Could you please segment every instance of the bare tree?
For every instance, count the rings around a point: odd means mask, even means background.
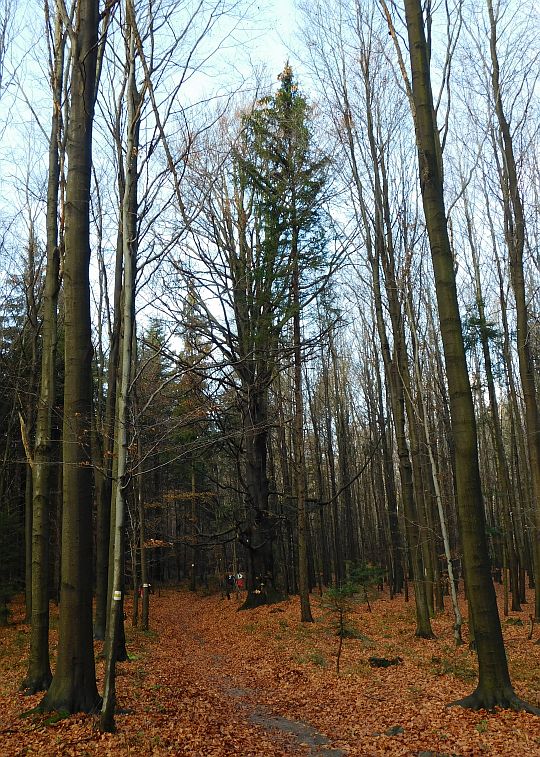
[[[53,455],[52,434],[52,416],[56,393],[57,306],[60,283],[60,263],[59,198],[62,128],[61,101],[64,77],[64,53],[66,34],[62,17],[58,9],[51,19],[47,2],[45,6],[47,31],[50,38],[50,80],[53,103],[49,149],[47,200],[47,259],[43,308],[41,380],[36,427],[33,473],[32,564],[31,586],[32,590],[32,613],[29,669],[22,686],[31,693],[48,688],[52,677],[50,668],[48,643],[49,615],[49,527],[51,516],[51,471]]]
[[[89,448],[90,444],[92,405],[91,364],[92,351],[91,334],[89,268],[90,256],[90,191],[92,156],[92,135],[98,50],[99,9],[97,0],[78,0],[73,21],[67,16],[63,2],[60,7],[71,44],[71,93],[68,128],[64,284],[65,306],[65,371],[63,449],[63,463],[62,574],[58,652],[56,669],[49,690],[40,704],[40,710],[94,711],[99,702],[96,684],[92,632],[92,592],[91,579],[92,529],[91,525],[92,471]]]
[[[520,700],[515,694],[511,685],[502,633],[490,568],[478,458],[476,425],[459,311],[454,265],[447,224],[443,190],[441,157],[432,95],[429,62],[422,7],[418,0],[405,0],[405,12],[411,65],[414,120],[418,151],[420,185],[431,252],[449,392],[452,425],[456,446],[456,468],[457,500],[469,601],[479,662],[479,681],[474,693],[459,701],[462,706],[476,708],[508,707],[527,710],[540,715],[539,710]]]

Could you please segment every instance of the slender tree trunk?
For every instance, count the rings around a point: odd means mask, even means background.
[[[304,417],[302,387],[301,320],[301,313],[298,251],[298,229],[294,227],[291,256],[293,261],[292,282],[293,331],[294,367],[294,444],[295,478],[298,526],[298,577],[302,622],[313,622],[309,597],[308,554],[308,521],[306,497],[306,480],[304,446]]]
[[[114,526],[114,540],[112,572],[113,576],[107,630],[107,651],[103,702],[100,721],[100,729],[111,732],[115,730],[114,715],[116,699],[115,674],[117,644],[122,616],[124,580],[123,561],[124,524],[126,491],[128,484],[128,408],[131,376],[135,302],[135,281],[137,261],[137,184],[138,174],[137,161],[140,114],[140,96],[137,90],[135,68],[135,47],[134,8],[131,1],[126,1],[126,16],[128,24],[128,56],[127,123],[126,165],[124,195],[122,205],[122,233],[124,255],[123,308],[121,350],[121,371],[118,397],[117,425],[119,438],[116,446],[118,454]]]
[[[396,359],[392,358],[388,341],[382,308],[379,266],[378,260],[372,255],[371,261],[375,302],[376,318],[386,375],[389,383],[399,462],[399,466],[408,550],[414,584],[417,628],[416,635],[422,638],[433,638],[429,615],[424,577],[424,567],[422,563],[418,513],[414,493],[412,467],[406,433],[406,419],[404,389]]]
[[[312,430],[313,428],[313,454],[316,473],[318,502],[323,502],[326,492],[326,488],[324,484],[323,469],[323,454],[321,440],[320,421],[315,404],[310,385],[306,381],[306,387],[310,411]],[[322,581],[325,586],[329,586],[332,580],[331,573],[331,566],[328,551],[327,515],[324,507],[320,505],[318,509],[320,552],[320,567],[322,575]]]
[[[326,443],[326,448],[330,482],[330,493],[332,505],[332,537],[334,572],[334,581],[336,586],[340,587],[344,581],[345,575],[343,556],[343,551],[341,545],[341,538],[340,519],[337,482],[333,438],[332,422],[330,410],[330,386],[329,365],[323,356],[323,376],[324,396]]]
[[[142,598],[141,630],[147,631],[149,627],[149,591],[150,587],[148,573],[148,566],[147,553],[145,544],[146,532],[144,501],[144,495],[143,472],[139,470],[137,485],[137,504],[139,524],[140,558],[140,570],[141,576]],[[142,442],[139,433],[138,442],[138,456],[140,462],[143,457]]]
[[[386,247],[391,245],[391,225],[385,231],[385,202],[384,191],[386,187],[384,173],[381,181],[379,154],[375,140],[371,107],[367,111],[368,133],[372,161],[374,168],[374,198],[375,202],[374,239],[370,230],[371,225],[364,197],[364,191],[357,164],[356,149],[350,118],[346,119],[348,145],[352,170],[360,209],[359,214],[365,230],[367,247],[372,271],[376,320],[387,381],[389,386],[399,462],[399,466],[408,550],[413,575],[417,622],[416,635],[425,638],[433,638],[428,609],[420,540],[418,509],[414,494],[413,475],[410,451],[406,431],[406,403],[411,401],[407,398],[403,381],[402,368],[408,373],[404,336],[395,287],[395,276],[389,277],[393,270],[393,250]],[[380,271],[382,262],[385,272],[386,292],[391,298],[392,332],[395,344],[393,355],[390,350],[382,306]],[[367,64],[363,62],[363,77],[367,102],[371,101],[370,79]],[[347,90],[344,91],[346,112],[350,113]]]
[[[392,435],[390,429],[385,421],[383,404],[382,385],[378,361],[376,366],[379,391],[377,412],[378,416],[378,427],[381,438],[382,462],[384,484],[388,517],[388,526],[391,546],[392,584],[391,594],[400,593],[403,588],[403,573],[402,560],[403,548],[397,509],[397,501],[392,454]]]
[[[24,517],[25,533],[24,537],[25,547],[25,599],[26,621],[31,623],[32,597],[32,541],[33,519],[32,474],[32,466],[27,462],[25,476]]]
[[[443,193],[441,160],[433,103],[422,7],[420,0],[404,0],[412,75],[412,85],[421,192],[432,257],[440,324],[449,390],[451,418],[455,444],[457,499],[467,590],[474,628],[479,665],[479,680],[475,692],[458,703],[467,707],[491,709],[495,706],[525,708],[539,712],[520,701],[512,689],[494,588],[491,578],[478,459],[476,424],[459,312],[454,265],[449,239]]]
[[[456,647],[463,644],[461,632],[463,621],[458,600],[451,554],[450,542],[443,504],[436,461],[430,441],[429,423],[424,401],[421,391],[421,380],[418,344],[418,335],[411,316],[410,321],[412,329],[414,348],[414,365],[418,387],[418,397],[422,405],[421,414],[424,425],[426,444],[429,457],[429,461],[439,520],[442,536],[449,580],[449,589],[455,621],[453,628]]]
[[[195,468],[192,461],[191,468],[191,512],[190,516],[191,524],[191,555],[190,578],[190,591],[195,592],[197,583],[198,561],[197,538],[197,515],[196,492],[196,485]]]
[[[515,591],[518,572],[518,563],[513,538],[512,527],[509,513],[515,509],[513,493],[510,481],[509,468],[504,445],[494,378],[489,342],[488,329],[481,283],[479,263],[473,229],[473,223],[468,203],[466,188],[463,186],[466,224],[474,272],[474,276],[479,322],[479,332],[484,364],[491,414],[491,422],[490,426],[493,444],[496,452],[498,477],[501,494],[500,507],[504,532],[503,539],[504,543],[503,550],[510,573],[513,588],[512,595],[512,611],[520,611],[519,600],[519,592]]]
[[[96,480],[97,517],[96,522],[96,602],[94,624],[94,639],[104,640],[106,631],[109,566],[109,550],[111,515],[111,504],[113,493],[112,481],[113,475],[114,437],[116,398],[121,320],[122,262],[122,234],[119,230],[117,243],[114,290],[113,319],[107,376],[107,392],[102,444],[102,470]],[[124,181],[120,182],[123,191]]]
[[[30,636],[30,653],[29,668],[22,687],[30,693],[47,689],[52,679],[49,657],[48,637],[49,633],[49,557],[50,523],[52,518],[51,485],[51,469],[53,461],[52,418],[56,390],[57,310],[59,286],[59,253],[58,208],[60,173],[59,145],[60,141],[61,117],[60,104],[63,84],[65,35],[61,18],[58,12],[55,19],[54,49],[55,53],[54,66],[52,73],[53,111],[49,144],[49,156],[47,198],[47,258],[43,307],[41,382],[37,413],[33,474],[32,577],[32,620]]]

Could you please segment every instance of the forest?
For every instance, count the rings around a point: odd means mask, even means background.
[[[270,67],[276,38],[267,34],[293,2],[264,8],[248,0],[29,0],[0,0],[0,708],[0,754],[395,755],[540,754],[540,286],[540,10],[534,0],[296,0],[279,70]]]

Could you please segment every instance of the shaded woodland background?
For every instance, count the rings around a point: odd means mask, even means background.
[[[488,669],[472,706],[518,706],[508,677],[492,579],[502,585],[502,613],[528,611],[532,640],[540,613],[540,417],[538,411],[538,270],[540,167],[538,156],[538,10],[533,3],[419,3],[345,2],[299,4],[296,48],[277,78],[241,66],[251,24],[263,24],[250,5],[222,2],[140,4],[84,0],[37,5],[35,29],[12,0],[1,0],[0,11],[1,238],[0,375],[0,622],[9,623],[9,601],[22,590],[31,627],[29,667],[22,686],[32,693],[50,688],[41,709],[90,712],[98,706],[92,637],[107,641],[103,728],[110,728],[115,696],[115,661],[127,658],[123,623],[150,625],[151,591],[168,584],[221,592],[227,573],[246,575],[245,609],[270,604],[299,593],[302,622],[311,622],[310,593],[330,590],[338,603],[376,585],[415,600],[416,636],[432,638],[432,620],[451,603],[455,642],[461,643],[462,612],[456,595],[467,587],[480,660],[496,653],[501,674]],[[49,601],[61,601],[60,652],[54,680],[49,661]],[[122,606],[126,593],[133,596],[128,620]],[[69,667],[75,648],[82,668]],[[446,301],[455,292],[455,311]]]

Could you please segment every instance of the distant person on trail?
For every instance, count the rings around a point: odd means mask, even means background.
[[[236,583],[239,591],[242,591],[244,588],[244,576],[242,573],[238,573],[236,577]]]
[[[225,581],[225,587],[227,599],[230,600],[230,595],[233,590],[234,592],[235,585],[236,583],[235,578],[233,574],[228,574]]]

